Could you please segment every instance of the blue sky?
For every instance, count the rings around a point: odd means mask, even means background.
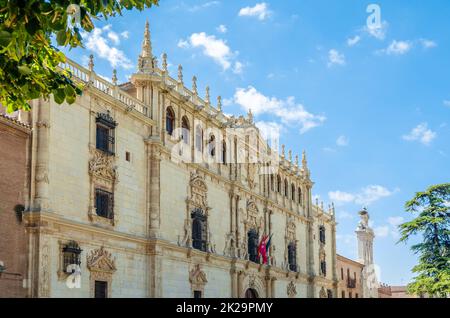
[[[296,155],[306,150],[315,185],[314,193],[327,204],[333,200],[336,204],[338,224],[338,252],[350,258],[356,258],[356,242],[354,232],[358,219],[357,212],[364,206],[368,207],[377,237],[375,243],[375,261],[381,268],[381,281],[392,284],[406,284],[411,278],[410,270],[417,261],[405,244],[397,245],[398,234],[394,226],[410,217],[403,208],[405,202],[418,192],[433,184],[448,182],[450,178],[450,57],[450,8],[446,0],[424,1],[376,1],[381,9],[381,28],[374,30],[366,27],[368,1],[333,0],[321,1],[190,1],[162,0],[160,6],[141,12],[134,11],[98,24],[95,32],[85,36],[86,49],[76,49],[68,52],[68,56],[86,66],[88,54],[94,53],[96,72],[110,78],[113,67],[117,68],[119,80],[124,81],[135,71],[146,19],[150,21],[154,55],[159,56],[164,52],[168,53],[169,70],[174,78],[178,64],[183,64],[185,85],[190,86],[192,76],[197,75],[200,94],[209,84],[213,102],[218,94],[224,98],[224,113],[241,114],[251,107],[259,127],[280,127],[280,141]]]

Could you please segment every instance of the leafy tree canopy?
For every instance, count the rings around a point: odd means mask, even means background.
[[[412,283],[408,285],[408,291],[412,294],[426,294],[438,297],[445,297],[450,295],[450,183],[430,187],[426,191],[417,193],[414,198],[406,203],[405,210],[418,216],[414,219],[399,226],[401,233],[400,242],[405,242],[413,236],[422,235],[422,241],[412,246],[412,250],[419,255],[419,264],[414,267],[412,271],[417,274]]]
[[[28,101],[40,97],[48,98],[50,94],[54,95],[55,101],[60,104],[65,101],[70,104],[74,102],[77,95],[81,94],[81,88],[72,81],[69,71],[58,68],[59,64],[65,61],[65,55],[52,45],[50,37],[54,36],[58,45],[72,48],[82,46],[82,38],[80,34],[82,30],[89,32],[94,29],[93,19],[106,19],[117,14],[121,15],[123,10],[131,10],[135,8],[141,10],[158,4],[158,0],[76,0],[72,1],[62,0],[0,0],[0,102],[10,112],[20,109],[27,110],[31,109]]]

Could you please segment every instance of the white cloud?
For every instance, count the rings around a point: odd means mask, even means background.
[[[203,4],[197,5],[192,6],[188,8],[188,11],[193,12],[194,12],[210,7],[215,6],[221,3],[218,1],[210,1]]]
[[[429,145],[437,136],[437,133],[428,128],[428,124],[426,123],[422,123],[417,126],[411,130],[412,131],[408,134],[403,136],[403,139],[407,141],[418,141],[425,145]]]
[[[347,44],[350,48],[351,47],[357,44],[361,39],[361,37],[357,35],[352,38],[348,38],[347,40]]]
[[[224,40],[217,38],[213,35],[208,35],[204,32],[199,33],[194,33],[186,40],[179,40],[178,47],[183,48],[187,48],[191,47],[196,48],[203,48],[203,54],[213,59],[214,61],[222,66],[223,70],[227,70],[234,65],[233,72],[237,73],[242,72],[243,63],[236,61],[233,63],[237,54],[232,52],[230,48]]]
[[[328,67],[330,67],[334,65],[345,65],[345,58],[344,54],[339,53],[336,49],[331,49],[328,53]]]
[[[125,69],[129,69],[133,67],[133,65],[129,59],[128,59],[123,51],[113,46],[117,44],[109,35],[114,33],[111,29],[111,25],[108,25],[102,28],[95,28],[91,33],[83,32],[82,36],[84,40],[86,48],[96,53],[96,56],[108,60],[112,67],[121,67]],[[106,38],[103,34],[106,31],[109,31]],[[109,41],[113,42],[111,45]]]
[[[227,27],[224,25],[223,24],[219,25],[216,29],[218,32],[222,33],[226,33],[227,31]]]
[[[396,216],[398,217],[389,217],[388,219],[388,223],[394,227],[396,227],[404,222],[404,218],[400,216]]]
[[[385,21],[383,21],[380,26],[365,26],[364,29],[369,35],[379,40],[383,40],[385,39],[388,27],[389,24]]]
[[[177,44],[178,47],[181,48],[188,48],[189,46],[189,42],[185,40],[181,39],[180,39]]]
[[[354,195],[350,193],[339,191],[333,191],[335,192],[330,192],[328,193],[329,199],[335,202],[339,202],[346,203],[353,202],[355,199],[355,195]]]
[[[263,3],[259,3],[257,4],[253,7],[247,7],[241,8],[239,12],[239,16],[259,17],[257,18],[260,20],[264,20],[269,17],[271,13],[268,8],[268,6],[264,1]]]
[[[275,122],[258,121],[256,124],[262,135],[265,140],[279,140],[282,127],[281,125]]]
[[[237,61],[234,64],[233,69],[233,73],[238,74],[242,74],[244,65],[241,62]]]
[[[124,38],[127,39],[129,38],[129,31],[124,31],[119,34]]]
[[[307,111],[303,105],[296,102],[294,97],[289,97],[284,100],[279,99],[275,97],[268,97],[264,95],[251,86],[246,87],[248,88],[238,88],[234,94],[233,101],[247,111],[251,109],[256,116],[262,114],[270,114],[276,116],[285,124],[298,124],[300,127],[300,133],[302,134],[313,128],[321,125],[326,119],[324,116],[319,115],[315,115]]]
[[[444,106],[450,107],[450,100],[444,100],[443,102]]]
[[[362,190],[356,197],[355,202],[356,204],[365,205],[369,205],[374,202],[379,200],[382,198],[390,196],[395,192],[399,190],[397,190],[391,191],[384,187],[379,185],[371,185],[362,189]]]
[[[437,45],[438,44],[434,41],[426,39],[421,39],[419,40],[423,47],[424,48],[426,49],[435,48]]]
[[[381,226],[374,228],[374,232],[376,237],[385,237],[389,236],[390,232],[389,226]]]
[[[399,41],[393,40],[389,46],[385,49],[380,50],[379,52],[382,53],[389,55],[401,55],[405,54],[411,50],[413,46],[413,44],[409,41]]]
[[[356,193],[352,193],[340,191],[333,191],[328,193],[330,200],[339,203],[354,203],[360,205],[365,205],[367,206],[381,199],[382,198],[390,196],[399,190],[392,191],[382,186],[378,185],[370,185],[363,188]]]
[[[340,135],[336,141],[337,146],[339,146],[344,147],[349,145],[349,140],[346,136],[342,135],[341,136]]]
[[[120,38],[118,34],[112,31],[109,31],[107,35],[110,40],[116,45],[119,45],[120,43]]]

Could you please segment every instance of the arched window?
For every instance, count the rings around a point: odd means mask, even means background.
[[[259,236],[256,230],[253,229],[248,232],[248,252],[249,260],[256,263],[259,263],[257,250],[258,246]]]
[[[182,121],[182,139],[183,141],[187,146],[190,142],[190,129],[189,122],[186,116],[183,116]]]
[[[284,181],[284,191],[285,197],[288,197],[289,191],[288,182],[286,178]]]
[[[274,177],[272,173],[270,176],[270,187],[271,191],[274,191]]]
[[[192,244],[193,248],[202,251],[207,252],[206,244],[207,240],[206,225],[206,217],[201,209],[196,209],[191,213],[192,223]]]
[[[319,228],[319,237],[320,243],[324,244],[326,243],[325,228],[322,224]]]
[[[169,106],[166,110],[166,130],[169,135],[172,135],[174,130],[175,124],[175,115],[173,109],[170,107]]]
[[[227,164],[227,145],[225,141],[222,141],[222,162],[223,164]]]
[[[196,127],[196,131],[195,146],[197,151],[202,152],[203,150],[203,131],[201,127],[199,126]]]
[[[277,177],[277,192],[281,194],[281,178],[278,174]]]
[[[296,256],[296,246],[294,242],[290,242],[288,246],[288,256],[289,270],[292,271],[296,272],[297,271]]]
[[[298,203],[301,204],[302,204],[302,192],[300,187],[299,187],[297,192],[298,198]]]
[[[295,191],[296,193],[295,185],[293,184],[291,184],[291,200],[294,201],[295,201]]]
[[[216,145],[215,136],[213,135],[211,135],[209,139],[208,146],[208,153],[211,157],[215,157],[216,151]]]

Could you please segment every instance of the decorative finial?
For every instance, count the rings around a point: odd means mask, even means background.
[[[305,169],[307,169],[307,162],[306,155],[306,151],[304,150],[302,154],[302,167]]]
[[[139,72],[146,73],[151,73],[156,65],[155,61],[153,58],[151,42],[150,35],[150,29],[148,19],[146,22],[144,34],[144,39],[143,39],[141,52],[139,56],[138,63],[138,68]]]
[[[248,121],[251,123],[253,123],[253,117],[254,119],[253,114],[250,108],[247,115],[248,115]]]
[[[289,150],[288,154],[289,162],[292,163],[292,150]]]
[[[299,157],[297,154],[295,157],[295,165],[298,169],[299,165]]]
[[[181,64],[178,67],[178,82],[181,84],[183,84],[183,68]]]
[[[218,96],[217,99],[217,107],[219,112],[222,112],[222,100],[221,96]]]
[[[321,201],[321,206],[320,207],[323,212],[324,207],[324,203],[325,202]]]
[[[286,145],[282,144],[282,157],[284,160],[285,156],[285,146]]]
[[[206,89],[205,99],[207,104],[210,104],[210,90],[209,86],[206,86],[206,87],[205,91]]]
[[[117,70],[115,69],[113,70],[112,83],[115,85],[117,85],[117,80],[118,82],[117,75]]]
[[[195,95],[198,95],[197,86],[197,77],[195,76],[193,76],[192,81],[192,90]]]
[[[94,56],[92,53],[89,57],[89,62],[88,66],[90,71],[93,72],[94,70]]]
[[[168,67],[167,60],[167,54],[165,53],[163,53],[162,58],[162,64],[163,70],[166,74],[168,70],[167,67]]]
[[[144,34],[144,39],[142,45],[142,50],[141,55],[143,58],[150,57],[151,59],[152,55],[151,35],[150,32],[149,21],[147,20],[146,22]]]
[[[316,203],[316,206],[319,206],[319,200],[316,196],[316,201],[315,199]]]

